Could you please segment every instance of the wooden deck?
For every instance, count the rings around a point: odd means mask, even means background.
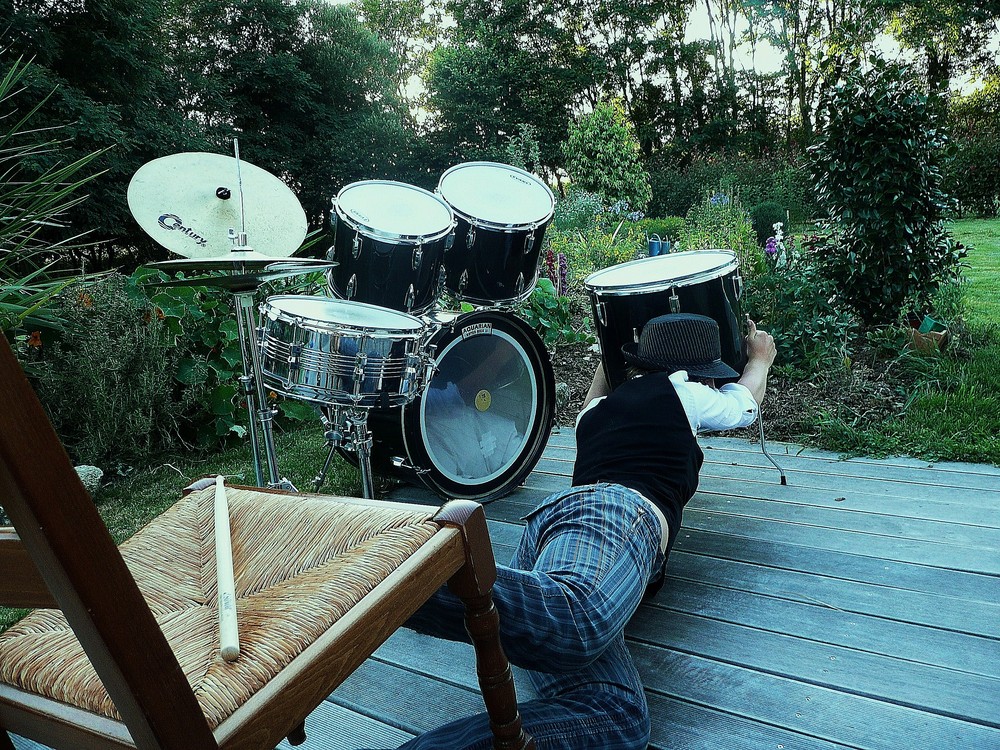
[[[1000,750],[1000,469],[988,465],[934,464],[910,459],[841,461],[835,455],[774,443],[768,447],[787,473],[787,487],[756,446],[734,439],[707,439],[700,491],[688,506],[662,591],[636,614],[627,632],[647,690],[653,723],[651,747],[673,750],[775,750],[849,748],[868,750]],[[342,750],[396,746],[414,734],[481,708],[470,647],[432,640],[405,630],[398,632],[309,718],[307,748]],[[544,457],[521,490],[486,506],[498,560],[506,560],[521,531],[519,518],[547,493],[567,486],[574,453],[574,432],[565,429],[551,437]],[[393,498],[436,503],[431,494],[404,487]],[[520,698],[530,697],[530,689],[519,675]],[[19,750],[37,746],[16,740]]]

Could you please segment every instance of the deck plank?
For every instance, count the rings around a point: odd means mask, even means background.
[[[850,458],[784,443],[767,444],[789,477],[784,487],[757,445],[744,439],[702,437],[706,458],[699,489],[687,508],[662,591],[640,607],[625,633],[648,691],[654,750],[834,750],[1000,750],[1000,472],[1000,467],[924,461],[905,457],[882,459]],[[394,747],[411,736],[481,708],[471,647],[432,639],[405,629],[398,631],[308,719],[306,750]],[[496,558],[506,562],[523,532],[523,517],[545,496],[570,485],[576,435],[564,427],[551,436],[543,457],[520,489],[485,506]],[[441,500],[427,489],[402,485],[390,492],[394,500],[436,504]],[[534,695],[522,671],[514,670],[521,701]],[[36,750],[39,746],[15,739],[17,750]]]

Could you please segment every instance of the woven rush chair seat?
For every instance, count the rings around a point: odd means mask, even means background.
[[[414,511],[319,497],[303,497],[290,504],[287,496],[229,487],[227,491],[230,509],[240,642],[240,659],[228,664],[220,656],[213,515],[213,487],[188,495],[122,545],[121,552],[187,678],[211,728],[219,725],[435,534],[439,527],[430,519],[436,509]],[[0,636],[0,681],[117,720],[122,720],[64,615],[59,610],[37,610]]]
[[[117,548],[4,338],[0,335],[0,503],[14,526],[0,528],[0,605],[35,610],[0,636],[0,750],[14,750],[8,731],[60,750],[271,750],[286,736],[294,744],[303,740],[306,717],[445,583],[465,603],[467,628],[476,651],[476,669],[497,750],[533,750],[534,742],[523,732],[510,668],[499,642],[499,620],[491,595],[496,570],[483,507],[472,501],[451,501],[440,508],[232,486],[226,487],[239,634],[239,657],[229,662],[221,657],[218,573],[215,532],[215,488],[194,486],[178,502]]]

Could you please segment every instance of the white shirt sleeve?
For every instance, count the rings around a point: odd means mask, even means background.
[[[758,412],[758,405],[747,387],[736,383],[725,384],[717,390],[701,383],[689,381],[687,371],[677,371],[669,376],[682,405],[693,433],[734,429],[752,424],[756,419]],[[582,416],[606,397],[602,396],[594,399],[577,415],[576,421],[577,427]]]
[[[725,430],[747,426],[753,423],[757,416],[758,406],[749,389],[737,383],[726,384],[717,390],[701,383],[689,381],[687,371],[678,371],[669,376],[678,394],[694,433]]]

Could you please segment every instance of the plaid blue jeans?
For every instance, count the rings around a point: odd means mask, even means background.
[[[510,661],[526,670],[539,698],[519,705],[525,729],[535,738],[538,750],[617,750],[646,749],[651,728],[642,684],[624,641],[624,627],[639,605],[648,582],[662,567],[659,523],[646,503],[634,492],[618,485],[600,484],[571,488],[548,498],[526,517],[526,529],[509,567],[499,566],[493,597],[501,618],[501,641]],[[403,745],[406,750],[489,750],[493,738],[485,712],[435,729]],[[407,626],[445,639],[469,641],[463,625],[464,607],[444,588],[410,620]]]

